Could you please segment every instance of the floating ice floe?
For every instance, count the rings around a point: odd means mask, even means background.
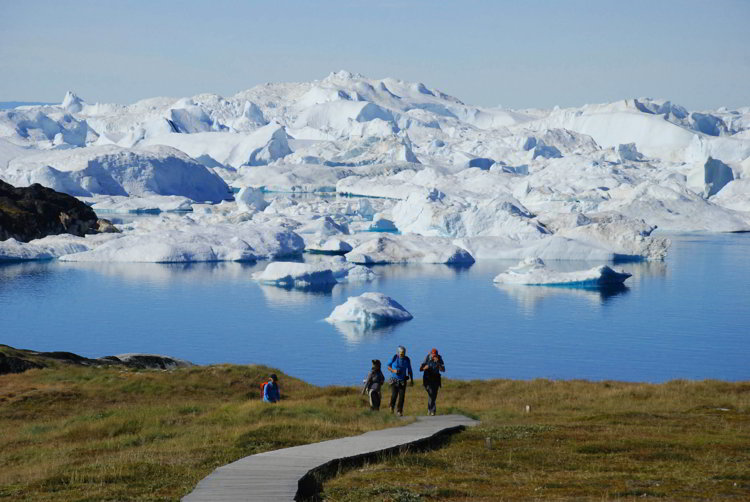
[[[557,272],[547,269],[543,261],[538,258],[527,258],[517,265],[496,276],[492,282],[500,284],[557,286],[579,288],[596,288],[622,285],[627,278],[632,276],[628,273],[619,273],[604,265],[585,270],[572,272]]]
[[[60,256],[61,261],[92,262],[140,262],[175,263],[229,261],[252,261],[300,255],[304,248],[304,242],[297,234],[286,229],[247,222],[236,224],[220,224],[212,225],[190,224],[185,223],[178,228],[162,225],[150,231],[131,231],[106,242],[92,250]]]
[[[326,320],[332,323],[344,322],[351,323],[357,323],[368,328],[375,328],[412,319],[413,317],[406,309],[393,299],[381,293],[373,292],[368,292],[356,297],[349,297],[345,303],[336,307]]]
[[[7,261],[24,261],[47,260],[53,259],[66,254],[83,252],[91,249],[85,238],[67,234],[49,236],[39,239],[33,240],[27,243],[20,242],[12,238],[0,242],[0,262]]]
[[[305,251],[311,253],[338,255],[343,255],[351,251],[353,248],[350,244],[338,238],[332,237],[334,238],[312,240],[308,242],[306,239]]]
[[[253,279],[262,283],[292,288],[310,288],[330,286],[338,283],[331,268],[323,268],[316,264],[289,262],[272,262],[261,272],[257,272],[253,274]]]
[[[253,279],[262,283],[290,288],[310,289],[323,288],[344,282],[364,282],[372,280],[377,276],[373,271],[366,267],[349,263],[342,259],[332,259],[334,260],[311,263],[287,262],[270,262],[264,270],[253,274]]]
[[[417,235],[380,235],[357,246],[350,252],[346,254],[347,261],[360,264],[416,263],[428,263],[462,265],[468,265],[474,263],[474,259],[470,253],[464,249],[453,244],[449,239],[439,238],[428,238]]]

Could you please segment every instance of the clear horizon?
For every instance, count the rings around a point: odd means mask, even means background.
[[[0,82],[0,100],[60,102],[68,89],[90,102],[130,103],[153,96],[185,97],[207,92],[228,96],[266,82],[299,82],[323,79],[329,72],[344,69],[374,78],[390,77],[423,83],[474,105],[531,108],[567,107],[638,97],[664,98],[692,109],[736,108],[750,105],[746,83],[750,78],[750,53],[744,43],[750,12],[750,2],[725,0],[709,3],[692,0],[667,0],[655,5],[639,0],[630,3],[574,1],[562,3],[549,1],[436,4],[426,2],[394,3],[286,2],[282,5],[224,0],[208,5],[192,0],[176,4],[159,1],[147,4],[136,2],[108,3],[81,1],[73,7],[45,0],[21,3],[0,1],[5,39],[18,41],[0,46],[0,72],[9,77]]]

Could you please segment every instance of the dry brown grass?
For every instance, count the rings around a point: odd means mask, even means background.
[[[448,382],[438,401],[440,412],[465,412],[481,418],[482,426],[455,436],[446,448],[431,452],[406,455],[354,470],[326,483],[325,499],[332,502],[363,500],[381,501],[538,500],[628,500],[655,497],[665,500],[750,500],[750,383],[675,381],[659,385],[613,382],[557,381],[538,380],[532,381],[498,381]],[[412,394],[408,411],[420,413],[426,399],[421,391]],[[490,437],[492,448],[486,448]]]
[[[447,381],[438,401],[440,413],[457,412],[481,418],[483,425],[453,437],[447,446],[433,452],[408,454],[351,471],[327,483],[325,496],[329,501],[502,500],[601,500],[658,497],[664,500],[750,499],[750,383],[675,381],[658,385],[612,382],[495,380],[491,381]],[[137,500],[178,500],[216,467],[257,452],[350,435],[401,424],[388,413],[370,413],[356,388],[317,387],[281,374],[283,402],[275,406],[260,402],[258,385],[272,369],[266,367],[221,365],[177,370],[170,372],[81,367],[59,364],[51,368],[0,377],[0,499],[52,501]],[[427,398],[419,385],[408,388],[406,414],[424,414]],[[492,449],[485,448],[487,437],[492,439]]]
[[[171,372],[122,370],[118,368],[93,368],[59,365],[54,368],[28,371],[22,374],[0,376],[0,497],[15,500],[177,500],[216,467],[253,453],[355,434],[400,423],[389,415],[370,413],[352,389],[315,387],[274,370],[281,378],[283,400],[278,406],[260,402],[258,385],[273,370],[258,366],[215,366],[176,370]]]

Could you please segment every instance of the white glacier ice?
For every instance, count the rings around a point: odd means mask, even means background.
[[[391,298],[381,293],[373,292],[368,292],[356,297],[349,297],[345,303],[336,307],[326,320],[332,323],[357,323],[367,328],[377,328],[391,324],[410,320],[414,317],[402,306]]]
[[[374,279],[378,276],[367,267],[351,264],[342,259],[332,259],[332,260],[308,263],[292,262],[273,262],[268,264],[264,270],[253,274],[253,279],[262,283],[284,287],[306,289],[324,288],[338,283],[355,282],[366,282]]]
[[[164,146],[155,146],[142,149],[126,149],[111,145],[43,152],[12,159],[0,177],[14,186],[27,186],[33,183],[38,183],[75,196],[112,195],[128,196],[173,195],[183,196],[198,202],[219,202],[230,197],[227,185],[219,176],[177,149]]]
[[[136,261],[254,260],[310,253],[344,254],[349,263],[471,263],[476,259],[540,257],[545,260],[664,260],[670,243],[661,232],[735,232],[750,231],[750,109],[690,110],[666,100],[642,98],[568,108],[514,110],[469,105],[428,85],[391,78],[373,79],[345,70],[311,82],[263,84],[227,97],[207,93],[183,98],[151,98],[127,105],[91,103],[69,92],[59,105],[35,105],[0,111],[0,179],[18,186],[40,183],[83,199],[101,213],[186,212],[178,217],[121,225],[123,233],[107,240],[86,239],[86,248],[69,248],[65,260]],[[64,249],[5,243],[5,256],[55,258]]]
[[[498,275],[494,278],[493,282],[500,284],[531,285],[560,286],[582,288],[594,288],[621,285],[632,275],[628,273],[619,273],[604,264],[590,269],[571,272],[557,272],[549,270],[540,258],[526,258],[517,265]]]
[[[330,268],[321,267],[316,264],[288,262],[272,262],[261,272],[257,272],[253,274],[253,279],[266,284],[270,284],[285,287],[308,288],[323,287],[333,285],[338,283]]]
[[[417,235],[381,235],[364,242],[345,255],[346,259],[352,263],[365,264],[412,263],[427,263],[461,265],[468,265],[474,263],[474,259],[468,251],[453,244],[449,239],[441,238],[428,238]]]
[[[296,233],[283,228],[257,224],[252,222],[243,222],[236,224],[219,224],[207,225],[196,222],[187,223],[188,219],[184,217],[167,218],[161,217],[153,220],[144,220],[141,224],[90,250],[61,256],[61,261],[88,262],[139,262],[174,263],[229,261],[252,261],[300,255],[304,248],[304,242]]]

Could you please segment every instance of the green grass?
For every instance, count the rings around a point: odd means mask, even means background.
[[[439,412],[464,413],[482,419],[482,425],[452,437],[444,447],[430,452],[406,454],[351,470],[325,483],[324,496],[328,501],[589,500],[628,500],[645,497],[666,500],[749,499],[750,489],[750,383],[675,381],[658,385],[611,382],[494,380],[490,381],[446,381],[438,400]],[[316,387],[267,367],[222,365],[163,371],[130,370],[117,367],[82,367],[58,363],[49,368],[0,377],[0,500],[71,501],[178,500],[216,467],[253,453],[346,436],[404,423],[386,413],[371,413],[355,387]],[[283,399],[277,406],[260,402],[258,385],[272,370],[280,375]],[[426,396],[420,386],[408,387],[406,414],[425,414]]]
[[[58,364],[53,367],[0,377],[0,500],[145,500],[178,500],[216,467],[253,453],[357,434],[402,423],[387,414],[371,413],[357,394],[350,389],[333,387],[321,388],[284,375],[279,370],[258,366],[214,366],[164,371],[137,371],[118,368],[93,368]],[[280,375],[283,400],[276,406],[259,401],[259,384],[272,370]]]
[[[418,500],[422,501],[575,500],[631,500],[654,497],[663,500],[750,500],[750,383],[674,381],[658,385],[630,383],[538,380],[522,382],[497,380],[484,382],[448,382],[438,400],[440,413],[449,409],[469,409],[483,420],[480,426],[453,437],[447,446],[435,451],[401,456],[355,469],[325,483],[324,498],[329,502]],[[412,394],[410,412],[418,412],[425,399],[422,391]]]

